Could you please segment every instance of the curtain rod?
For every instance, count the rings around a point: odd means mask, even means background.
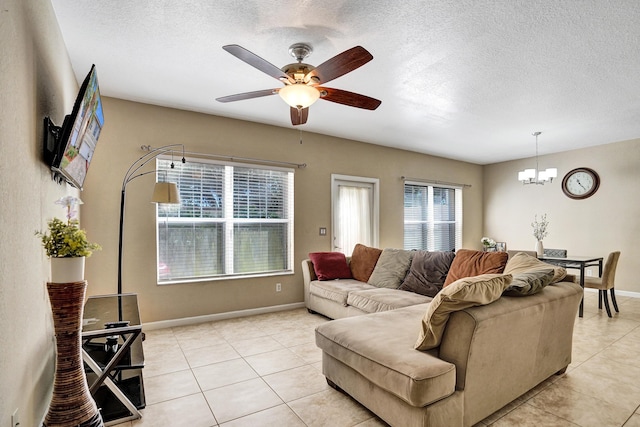
[[[403,176],[400,177],[404,181],[414,181],[418,182],[434,184],[439,185],[445,185],[462,187],[466,187],[468,188],[473,186],[470,184],[465,184],[457,183],[442,181],[427,179],[419,178],[415,178]]]
[[[298,163],[278,161],[259,159],[224,155],[220,155],[178,150],[171,150],[166,152],[169,153],[191,155],[199,157],[207,157],[231,161],[250,162],[254,162],[258,163],[292,167],[296,167],[302,169],[307,167],[307,163]],[[155,148],[147,144],[140,147],[143,151],[150,151]]]

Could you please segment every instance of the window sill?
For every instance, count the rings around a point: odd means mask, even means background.
[[[265,277],[283,276],[290,275],[294,275],[296,271],[290,270],[288,271],[277,272],[271,273],[265,273],[246,275],[239,275],[217,276],[208,277],[200,278],[194,278],[174,280],[164,281],[158,281],[157,284],[159,286],[194,283],[211,282],[227,281],[232,280],[245,279],[249,279]]]

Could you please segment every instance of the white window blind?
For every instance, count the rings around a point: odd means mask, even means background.
[[[437,186],[415,183],[405,183],[404,190],[404,248],[409,250],[413,249],[435,251],[447,251],[459,249],[462,244],[462,188]]]
[[[181,205],[157,205],[158,282],[162,283],[274,274],[291,273],[293,261],[293,170],[215,162],[204,160],[190,161],[170,169],[171,160],[157,159],[157,166],[159,179],[166,180],[177,183],[181,198]]]

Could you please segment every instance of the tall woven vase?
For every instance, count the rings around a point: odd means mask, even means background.
[[[81,281],[70,283],[46,283],[52,310],[56,342],[56,364],[52,399],[43,424],[46,427],[99,427],[104,426],[103,420],[89,391],[83,365],[81,353],[81,327],[87,281]]]

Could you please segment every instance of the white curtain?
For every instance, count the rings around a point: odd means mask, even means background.
[[[372,246],[372,211],[371,188],[367,187],[348,186],[340,185],[338,197],[338,217],[339,221],[337,235],[336,250],[350,256],[356,244],[360,243],[368,246]]]

